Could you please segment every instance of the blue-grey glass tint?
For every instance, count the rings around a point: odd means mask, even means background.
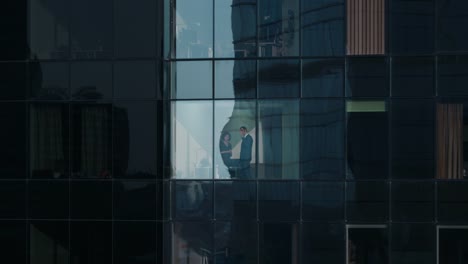
[[[438,51],[464,51],[468,50],[468,28],[464,26],[468,23],[468,2],[463,0],[437,0],[437,10],[438,14],[437,21],[437,28],[438,32],[437,47]]]
[[[113,219],[124,220],[156,220],[160,209],[158,204],[159,198],[158,186],[156,182],[136,181],[113,181]]]
[[[69,181],[29,181],[28,190],[28,216],[32,219],[69,219]]]
[[[392,114],[392,124],[391,128],[392,142],[392,177],[397,178],[418,179],[425,178],[430,179],[434,178],[434,147],[435,133],[434,126],[435,122],[434,117],[434,105],[432,100],[404,100],[394,99],[391,106]]]
[[[392,0],[390,5],[391,19],[390,33],[391,45],[391,49],[392,53],[405,54],[409,54],[422,53],[426,54],[434,52],[435,23],[434,6],[435,0],[409,1],[405,0]]]
[[[197,1],[189,0],[176,0],[174,4],[175,8],[172,15],[175,23],[172,30],[173,36],[175,43],[175,58],[208,58],[213,57],[213,0],[201,0]]]
[[[28,263],[28,258],[26,257],[28,254],[28,240],[27,242],[28,234],[28,227],[25,221],[18,220],[12,221],[7,221],[3,220],[1,223],[1,229],[0,244],[2,247],[2,258],[10,263],[15,264],[23,264]]]
[[[112,181],[72,181],[70,184],[70,217],[73,219],[96,219],[101,220],[112,219]]]
[[[343,59],[307,59],[302,61],[302,97],[339,97],[343,96],[344,89],[344,69],[345,67]]]
[[[259,33],[259,56],[266,57],[289,56],[298,56],[299,54],[299,0],[258,0],[259,10],[258,28]]]
[[[170,152],[166,157],[165,168],[165,174],[170,177],[180,179],[209,179],[213,178],[213,101],[177,101],[170,104],[172,115],[170,119],[170,130],[167,136],[170,140]]]
[[[392,96],[397,97],[429,97],[433,96],[435,84],[434,69],[435,65],[433,57],[392,57]]]
[[[115,101],[113,107],[113,169],[114,177],[119,178],[156,178],[156,155],[157,149],[156,142],[157,138],[156,123],[156,103],[151,101],[144,101],[140,102],[132,101]]]
[[[388,73],[387,60],[382,57],[380,58],[349,58],[348,63],[346,85],[346,96],[351,97],[383,97],[388,96],[389,92]]]
[[[30,221],[29,228],[29,264],[39,264],[43,261],[50,263],[56,262],[66,264],[70,263],[69,254],[70,256],[69,239],[69,221]]]
[[[344,41],[345,31],[344,13],[345,7],[344,0],[314,0],[316,1],[301,0],[301,12],[302,53],[303,56],[339,56],[344,55],[345,39]]]
[[[257,21],[257,0],[214,0],[215,10],[215,57],[235,57],[237,58],[244,57],[256,56],[257,52],[257,33],[256,29]]]
[[[213,263],[213,253],[214,241],[213,234],[214,228],[212,222],[173,222],[170,230],[168,227],[165,231],[167,237],[165,240],[163,252],[172,252],[172,254],[162,254],[165,256],[164,263],[179,263],[183,264],[204,263]]]
[[[335,179],[342,179],[344,175],[345,151],[344,143],[345,127],[344,100],[301,100],[301,128],[300,135],[301,177],[305,179],[322,179],[326,180]]]
[[[12,179],[25,178],[27,172],[26,168],[27,162],[26,144],[28,135],[27,136],[26,123],[26,106],[24,103],[14,102],[0,102],[0,122],[4,128],[0,130],[0,135],[2,150],[0,153],[0,178],[5,179]]]
[[[258,178],[263,179],[299,179],[299,166],[300,162],[299,153],[300,138],[299,111],[299,100],[264,100],[259,102],[258,139],[257,145],[258,147]]]
[[[112,0],[103,0],[97,2],[93,0],[70,0],[71,4],[70,11],[71,9],[71,23],[70,27],[71,31],[70,43],[71,47],[71,57],[75,59],[104,59],[111,58],[113,54],[113,28],[112,23],[113,19],[112,14]]]
[[[468,56],[464,55],[456,55],[452,56],[438,56],[438,82],[437,86],[438,91],[438,95],[443,96],[468,96],[468,89],[466,89],[466,84],[468,81]]]
[[[399,222],[429,222],[433,221],[435,212],[434,201],[435,188],[433,182],[397,182],[393,181],[391,186],[392,208],[392,220]]]
[[[96,100],[112,98],[112,64],[109,62],[75,62],[71,64],[71,86],[72,98],[76,100]]]
[[[136,98],[140,99],[147,98],[156,98],[157,86],[156,67],[154,62],[148,61],[122,61],[114,63],[114,98]]]
[[[159,235],[157,231],[157,222],[152,222],[115,221],[113,225],[113,263],[116,264],[139,263],[158,263],[157,258],[158,257],[157,250],[157,241],[159,241]]]
[[[258,90],[258,97],[265,98],[299,97],[300,93],[300,61],[292,59],[283,59],[279,60],[260,60],[258,63]]]
[[[215,218],[218,220],[232,220],[233,222],[244,221],[256,221],[256,186],[255,182],[239,181],[219,181],[215,183]]]
[[[386,182],[374,181],[364,182],[348,182],[346,186],[347,190],[346,191],[346,220],[351,221],[371,222],[380,221],[386,221],[388,218],[388,209],[389,205],[388,198],[388,185]]]
[[[208,220],[213,218],[213,183],[209,181],[174,181],[172,184],[172,218],[179,220]]]
[[[301,237],[301,263],[316,263],[339,264],[344,263],[345,253],[345,229],[343,224],[319,223],[311,223],[305,222],[302,224]]]
[[[212,77],[213,73],[212,68],[212,62],[208,61],[180,61],[172,63],[172,81],[170,98],[175,99],[193,99],[212,98],[213,94],[213,82]]]
[[[215,98],[234,98],[238,99],[251,98],[255,98],[256,96],[257,77],[256,70],[256,61],[252,60],[227,60],[223,61],[215,61]]]
[[[69,87],[69,66],[67,63],[57,62],[42,62],[34,61],[29,64],[29,81],[30,79],[29,88],[29,97],[38,100],[67,100],[70,94]]]
[[[22,100],[26,99],[27,85],[27,64],[22,62],[0,62],[0,72],[2,73],[0,77],[0,88],[1,86],[0,100]]]
[[[468,261],[468,230],[465,226],[464,228],[439,228],[438,247],[438,264],[460,264],[464,263]]]
[[[31,58],[44,59],[67,59],[69,55],[69,26],[70,18],[69,14],[68,1],[56,0],[31,0],[29,3],[29,18],[29,40],[31,52]]]
[[[320,221],[324,222],[335,221],[344,221],[344,184],[340,183],[326,182],[303,182],[302,187],[302,219],[305,221]]]
[[[157,4],[157,1],[147,0],[141,0],[136,3],[131,1],[119,0],[114,0],[114,38],[115,56],[120,58],[125,57],[151,57],[160,56],[160,54],[156,54],[156,32],[157,25],[155,12]]]
[[[234,220],[231,222],[217,222],[215,225],[215,235],[214,239],[215,245],[215,263],[247,263],[252,264],[257,263],[258,228],[256,222],[248,221],[242,221]]]
[[[110,221],[70,221],[70,254],[74,264],[112,264],[112,227],[113,223]]]
[[[438,211],[437,213],[439,222],[459,222],[468,221],[468,214],[466,213],[466,209],[468,205],[468,182],[439,182],[437,186],[438,186],[438,206],[437,204]]]
[[[348,179],[384,179],[388,177],[388,114],[385,101],[347,101],[347,171],[347,175]]]
[[[436,263],[435,258],[435,232],[433,224],[393,224],[391,230],[392,233],[391,238],[391,253],[392,263],[401,263],[405,264],[414,263],[425,263],[432,264]]]
[[[299,241],[299,223],[275,222],[265,222],[260,224],[259,229],[259,264],[273,264],[294,263],[298,263]]]
[[[26,183],[24,180],[20,181],[2,181],[2,184],[0,186],[0,219],[22,219],[26,218]]]
[[[291,181],[262,181],[258,183],[258,205],[259,219],[263,221],[295,221],[299,219],[300,211],[299,205],[300,203],[300,187],[299,182]]]
[[[347,263],[369,263],[387,264],[389,263],[388,240],[388,232],[387,228],[381,227],[376,228],[362,227],[356,227],[354,228],[349,228],[347,236],[347,246],[348,250]]]

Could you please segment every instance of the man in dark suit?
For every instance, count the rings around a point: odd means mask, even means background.
[[[242,138],[239,163],[239,178],[244,179],[249,179],[250,177],[250,163],[252,159],[252,152],[253,140],[252,136],[249,135],[245,126],[241,126],[239,130]]]

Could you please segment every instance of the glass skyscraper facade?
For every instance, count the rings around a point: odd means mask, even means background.
[[[468,27],[468,2],[464,0],[97,0],[20,0],[5,4],[0,20],[0,118],[1,122],[0,179],[0,252],[5,263],[38,264],[166,263],[175,264],[316,264],[370,264],[403,263],[463,264],[468,262]]]

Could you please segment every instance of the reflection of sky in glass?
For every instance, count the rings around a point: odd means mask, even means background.
[[[215,66],[215,97],[220,98],[234,98],[233,74],[234,65],[234,61],[216,61]]]

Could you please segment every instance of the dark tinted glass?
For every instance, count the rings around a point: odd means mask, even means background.
[[[424,263],[431,264],[436,263],[435,258],[435,230],[433,224],[392,224],[392,243],[391,247],[392,251],[391,253],[392,263],[410,264],[411,263]]]
[[[388,185],[384,182],[349,182],[346,187],[346,197],[347,215],[346,217],[348,221],[385,221],[388,217]]]
[[[258,89],[259,89],[258,93],[259,97],[266,98],[291,97],[299,97],[300,93],[300,65],[299,60],[294,60],[291,59],[287,60],[260,60],[258,63],[258,82],[259,80]]]
[[[430,57],[394,57],[392,60],[392,96],[430,97],[434,95],[434,59]]]
[[[29,108],[29,130],[30,134],[29,149],[29,163],[30,177],[35,178],[51,178],[55,179],[68,177],[69,173],[69,132],[70,128],[69,117],[69,104],[39,103],[32,103]]]
[[[30,10],[29,18],[30,40],[31,58],[46,59],[67,59],[69,55],[69,26],[70,18],[69,14],[68,1],[54,0],[31,0],[29,8]]]
[[[344,220],[344,185],[341,183],[317,182],[303,182],[302,187],[302,218],[306,221],[321,221],[325,222],[330,221],[340,221]]]
[[[0,245],[2,249],[2,259],[9,263],[14,264],[26,264],[28,259],[27,248],[27,226],[25,221],[6,221],[2,220],[4,221],[0,221],[1,230],[0,234]]]
[[[156,217],[160,210],[158,202],[159,193],[157,184],[154,182],[132,181],[114,181],[113,194],[113,215],[114,219],[137,220],[156,220]]]
[[[310,179],[342,179],[344,174],[344,115],[344,102],[341,100],[302,100],[301,105],[301,130],[300,135],[301,147],[301,173],[303,178]]]
[[[309,59],[307,60],[303,60],[302,69],[302,97],[339,97],[343,96],[344,78],[344,61],[341,59]]]
[[[258,182],[258,207],[259,217],[261,220],[280,221],[292,221],[299,220],[300,208],[299,209],[300,199],[300,187],[299,182],[291,182]]]
[[[172,79],[171,98],[176,99],[191,99],[212,98],[213,93],[212,66],[212,62],[208,61],[180,61],[172,63],[172,71],[173,77]]]
[[[36,219],[67,219],[69,216],[69,181],[29,181],[28,189],[29,209],[29,213],[28,211],[29,218]]]
[[[112,65],[108,62],[76,62],[71,64],[71,90],[73,99],[78,100],[95,100],[112,98]]]
[[[348,61],[347,77],[346,84],[346,95],[349,97],[379,97],[388,96],[389,92],[387,62],[385,58],[350,58]]]
[[[299,0],[258,0],[259,22],[259,48],[260,56],[268,57],[285,56],[299,56],[299,16]]]
[[[393,221],[423,221],[428,222],[433,221],[435,209],[434,208],[434,184],[430,182],[392,182],[392,217]]]
[[[295,223],[264,223],[260,225],[259,248],[259,264],[274,264],[293,263],[297,263],[298,259],[298,255],[299,247],[298,249],[299,237],[299,224]]]
[[[118,57],[154,57],[156,54],[156,18],[155,13],[157,2],[149,0],[138,1],[138,4],[129,1],[121,0],[116,0],[114,3],[114,25],[115,55]]]
[[[70,11],[71,9],[71,46],[72,58],[79,59],[95,59],[110,58],[112,55],[113,46],[112,37],[112,0],[105,0],[97,2],[92,0],[70,0],[71,4]]]
[[[118,178],[155,178],[156,172],[156,142],[157,138],[156,123],[156,103],[148,101],[138,102],[134,101],[130,102],[121,102],[114,102],[113,114],[114,118],[113,133],[114,145],[113,143],[114,175]]]
[[[215,98],[234,98],[238,99],[249,98],[255,98],[256,96],[257,77],[256,72],[256,61],[252,60],[238,60],[236,61],[230,60],[224,61],[215,61]]]
[[[347,169],[348,179],[363,179],[388,178],[388,114],[386,108],[386,103],[383,101],[348,101],[347,104]]]
[[[28,19],[28,1],[24,0],[18,0],[20,1],[9,2],[2,6],[0,18],[0,31],[2,34],[0,44],[0,60],[22,60],[28,57],[28,27],[27,23]]]
[[[156,68],[154,62],[146,61],[127,61],[123,62],[114,62],[114,97],[117,98],[155,98],[157,86],[156,83]]]
[[[441,96],[468,96],[468,89],[466,89],[466,84],[468,81],[468,56],[463,56],[440,56],[438,59],[438,94]]]
[[[71,126],[72,132],[72,177],[81,178],[107,178],[111,177],[111,139],[111,125],[112,107],[110,103],[104,103],[100,104],[76,104],[72,105],[72,122]]]
[[[0,86],[2,89],[0,95],[0,100],[24,100],[26,96],[27,78],[27,67],[25,63],[17,62],[16,63],[10,62],[0,62],[0,73],[1,71],[0,80]]]
[[[251,221],[256,220],[256,184],[253,182],[227,181],[215,182],[215,219],[232,219],[232,221]]]
[[[373,263],[384,264],[388,264],[388,241],[387,243],[388,236],[386,228],[350,228],[348,231],[348,239],[347,243],[348,251],[348,263],[362,263],[369,264]]]
[[[176,182],[172,182],[172,210],[174,219],[195,220],[205,219],[207,220],[213,218],[213,186],[212,182],[206,181],[178,181]]]
[[[392,163],[392,176],[396,178],[434,178],[434,173],[434,105],[432,101],[400,100],[393,100],[392,103]]]
[[[70,223],[70,235],[71,257],[73,264],[112,264],[112,222],[103,221],[97,222],[88,222],[74,221]]]
[[[319,0],[313,1],[301,0],[301,14],[302,22],[301,26],[302,40],[302,56],[338,56],[344,54],[344,39],[345,29],[344,15],[345,5],[344,0]]]
[[[391,26],[390,39],[392,40],[391,49],[393,53],[403,53],[407,54],[422,53],[432,53],[434,49],[434,39],[435,35],[434,22],[434,0],[411,1],[403,0],[391,0]]]
[[[257,233],[257,225],[255,222],[238,220],[233,220],[233,222],[217,222],[215,225],[215,235],[214,239],[215,243],[215,253],[216,251],[215,259],[216,263],[246,263],[252,264],[257,263],[257,240],[258,242]]]
[[[438,253],[439,258],[438,263],[441,264],[462,264],[468,262],[468,229],[444,229],[440,228],[439,231],[439,242],[438,240],[439,249],[438,247],[439,255]]]
[[[27,162],[26,161],[26,141],[27,137],[26,132],[26,105],[23,103],[12,103],[0,102],[0,123],[4,127],[0,131],[0,144],[2,147],[2,151],[0,151],[0,178],[25,178],[27,170],[25,170]]]
[[[67,63],[53,62],[42,62],[34,61],[29,64],[30,94],[29,96],[34,99],[41,100],[65,100],[69,98],[69,67]]]
[[[123,222],[119,221],[114,223],[113,230],[113,253],[114,251],[113,263],[118,264],[139,263],[143,264],[150,263],[157,263],[157,256],[156,252],[157,248],[157,222]]]
[[[345,226],[341,224],[303,223],[301,234],[301,263],[307,263],[340,264],[344,262],[345,254]]]
[[[2,181],[0,185],[0,218],[10,218],[21,219],[26,217],[26,181]]]
[[[437,46],[439,51],[464,51],[468,50],[468,28],[464,26],[468,23],[468,2],[463,0],[437,0],[437,13],[438,11],[437,26],[438,33]]]
[[[179,263],[183,264],[198,263],[213,263],[213,224],[209,222],[177,222],[172,224],[172,228],[165,230],[166,238],[164,244],[164,252],[172,252],[172,254],[165,254],[169,259],[165,259],[164,263]]]
[[[71,218],[76,219],[112,219],[112,183],[109,181],[73,181],[71,184],[71,196],[70,201],[71,211],[70,209]]]
[[[55,263],[67,264],[70,263],[69,256],[70,252],[69,245],[69,222],[65,221],[31,221],[29,227],[29,256],[30,264]]]
[[[440,222],[457,222],[468,221],[468,214],[466,214],[466,208],[468,205],[468,183],[464,182],[439,182],[438,185],[438,218]]]

